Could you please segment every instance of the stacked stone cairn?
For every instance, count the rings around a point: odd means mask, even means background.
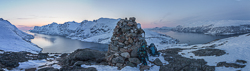
[[[106,60],[108,61],[109,65],[113,66],[117,66],[119,70],[126,66],[136,67],[138,63],[139,64],[140,64],[140,60],[138,58],[137,52],[139,47],[140,47],[142,42],[145,42],[146,44],[145,37],[145,33],[135,21],[136,18],[132,17],[130,17],[128,21],[127,18],[123,19],[120,20],[117,24],[117,25],[114,30],[113,35],[111,39],[111,43],[109,45],[109,49],[106,55]],[[144,36],[143,34],[144,32]]]

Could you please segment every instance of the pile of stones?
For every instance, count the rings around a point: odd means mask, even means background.
[[[109,65],[113,66],[117,66],[119,70],[120,69],[126,66],[131,66],[133,67],[138,66],[136,65],[140,63],[140,59],[139,61],[137,53],[139,47],[140,47],[143,42],[147,44],[145,38],[145,34],[144,30],[140,28],[141,26],[135,22],[135,19],[137,18],[131,17],[130,16],[129,21],[127,18],[123,19],[120,20],[117,24],[117,25],[114,30],[113,35],[111,39],[111,43],[109,45],[109,49],[105,56],[106,60],[108,61]],[[144,36],[143,34],[144,32]]]

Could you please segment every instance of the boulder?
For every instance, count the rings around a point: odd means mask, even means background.
[[[158,66],[162,66],[163,64],[159,58],[156,58],[153,62],[154,64]]]
[[[125,53],[121,53],[121,56],[126,58],[130,58],[130,54],[127,52],[123,52]]]
[[[116,66],[119,67],[123,67],[123,64],[121,63],[116,63]]]
[[[76,62],[75,62],[73,66],[80,66],[85,63],[82,61],[78,61]]]
[[[134,48],[136,49],[133,49],[131,53],[131,57],[135,58],[139,56],[137,54],[138,48]]]
[[[116,46],[111,45],[110,48],[111,50],[118,51],[118,47]]]
[[[94,60],[102,58],[104,58],[105,55],[106,54],[100,51],[88,49],[79,49],[73,52],[73,53],[68,56],[68,57],[73,58],[77,60],[85,61],[90,60]]]
[[[100,51],[88,49],[88,48],[86,49],[78,49],[66,57],[59,61],[59,63],[63,65],[67,65],[71,66],[75,64],[75,62],[80,61],[84,61],[84,63],[92,62],[97,63],[101,63],[99,62],[105,61],[105,53]]]
[[[139,64],[140,62],[141,61],[137,58],[129,58],[129,61],[132,63]]]
[[[124,59],[120,56],[112,59],[112,63],[124,63]]]
[[[137,67],[136,64],[129,62],[128,63],[127,61],[126,66]]]

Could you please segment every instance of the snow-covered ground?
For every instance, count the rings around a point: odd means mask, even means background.
[[[108,44],[112,41],[110,40],[113,34],[113,30],[117,24],[117,23],[120,19],[101,18],[98,18],[100,19],[94,21],[90,21],[84,20],[84,21],[80,23],[74,22],[67,22],[63,24],[60,24],[54,23],[39,27],[37,25],[33,30],[29,30],[32,32],[44,34],[51,35],[56,35],[65,36],[68,38],[75,39],[83,41],[99,43],[106,44]],[[166,35],[161,34],[145,29],[146,37],[145,35],[146,40],[149,44],[151,43],[155,43],[158,47],[159,45],[159,49],[163,49],[161,47],[165,48],[165,47],[173,45],[177,43],[178,41]],[[138,22],[138,27],[140,27],[140,25]]]
[[[142,65],[140,64],[136,67],[132,67],[128,66],[125,67],[120,70],[118,70],[118,67],[112,66],[97,65],[87,65],[84,64],[80,66],[82,67],[86,67],[84,68],[90,67],[94,67],[99,71],[140,71],[140,66],[139,65]],[[159,58],[160,60],[163,64],[164,65],[168,64],[168,61],[165,61],[163,56],[161,56],[161,53],[159,57],[157,57],[149,56],[149,60],[153,62],[156,58]],[[154,64],[149,62],[150,61],[147,61],[148,65],[149,66],[153,66],[148,70],[151,71],[159,71],[160,68],[161,67]]]
[[[212,35],[227,35],[242,34],[249,33],[250,31],[250,20],[219,20],[215,21],[200,21],[192,23],[188,23],[179,25],[174,28],[170,29],[171,30],[181,32],[185,32],[198,33],[202,33]],[[167,27],[163,27],[161,28],[151,28],[154,30],[158,30],[163,29],[170,30],[165,28]]]
[[[22,62],[18,63],[21,64],[17,67],[9,71],[25,71],[25,69],[36,68],[37,70],[42,68],[49,67],[53,67],[59,69],[62,67],[59,65],[58,66],[58,61],[56,61],[56,59],[57,57],[58,59],[61,54],[57,54],[56,55],[59,55],[57,56],[54,55],[56,54],[52,54],[49,54],[49,56],[55,56],[55,57],[55,58],[50,58],[39,60],[30,60],[26,62]],[[87,65],[84,64],[80,66],[86,68],[90,67],[94,67],[99,71],[141,71],[139,70],[140,68],[139,64],[137,67],[133,67],[127,66],[122,69],[123,70],[118,70],[118,67],[106,65]],[[149,60],[153,62],[156,58],[159,58],[163,64],[164,65],[168,64],[168,61],[165,61],[163,56],[161,56],[161,53],[159,57],[157,57],[149,56]],[[152,66],[149,71],[159,71],[160,67],[161,66],[156,66],[155,64],[151,63],[148,61],[147,60],[148,66]],[[9,70],[5,69],[3,70],[7,70],[7,71]]]
[[[37,46],[34,44],[30,42],[31,41],[29,40],[35,38],[32,35],[25,33],[21,31],[9,22],[6,20],[2,20],[4,19],[0,18],[0,50],[9,51],[15,52],[24,51],[28,52],[37,53],[41,51],[42,49]]]
[[[187,46],[185,45],[181,46],[168,47],[171,48],[191,48],[193,49],[184,50],[178,53],[184,57],[190,58],[193,59],[204,59],[207,63],[208,61],[207,65],[212,66],[216,66],[217,64],[217,63],[225,61],[228,63],[235,63],[236,60],[246,60],[247,62],[245,65],[247,66],[243,68],[221,67],[216,67],[216,71],[236,71],[234,70],[249,71],[250,69],[250,63],[249,65],[250,59],[250,55],[249,57],[250,51],[250,43],[250,34],[244,34],[246,35],[236,36],[238,37],[233,37],[222,39],[205,44],[199,44]],[[214,50],[215,49],[217,49],[224,50],[227,54],[220,56],[195,56],[192,52],[200,49],[211,48],[210,46],[215,46]],[[117,67],[100,65],[80,65],[83,67],[94,67],[99,71],[108,71],[106,70],[114,71],[120,71],[120,70],[117,69]],[[25,62],[21,63],[19,67],[16,69],[25,68],[25,66],[33,65],[34,66],[38,66],[44,64],[42,61],[47,62],[43,60],[39,60],[41,61],[33,61]],[[163,56],[155,57],[149,56],[149,60],[152,61],[156,59],[157,58],[159,58],[164,65],[168,64],[168,62],[164,60],[164,58]],[[122,71],[139,71],[139,66],[135,67],[131,67],[127,66],[121,70]],[[157,66],[149,62],[148,63],[149,66],[153,65],[150,69],[149,71],[159,71],[160,67],[161,66]],[[60,68],[60,66],[59,66],[54,65],[51,67]],[[50,64],[52,63],[48,62],[46,63]]]
[[[42,68],[49,67],[53,67],[59,69],[62,67],[59,65],[58,66],[58,61],[56,59],[61,57],[58,57],[62,55],[60,54],[48,54],[49,56],[53,56],[53,58],[48,58],[40,60],[29,60],[25,62],[19,62],[20,65],[18,67],[14,68],[11,70],[4,69],[7,71],[25,71],[25,69],[36,68],[37,70]]]
[[[228,63],[235,63],[236,60],[243,60],[247,61],[246,65],[247,66],[243,68],[221,67],[216,67],[216,71],[236,71],[234,70],[249,71],[250,69],[250,63],[249,65],[250,59],[250,43],[250,34],[244,34],[246,35],[241,35],[237,37],[232,37],[224,39],[223,39],[206,44],[200,44],[189,46],[184,47],[187,48],[198,48],[196,49],[184,50],[181,52],[178,53],[183,56],[188,58],[203,59],[207,62],[208,62],[207,65],[212,66],[216,66],[217,64],[217,63],[225,61]],[[215,49],[219,49],[224,50],[227,54],[220,56],[195,56],[192,52],[200,49],[204,49],[210,46],[216,46]]]

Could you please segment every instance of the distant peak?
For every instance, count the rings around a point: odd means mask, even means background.
[[[56,22],[52,22],[54,23],[50,23],[53,24],[58,24]]]
[[[104,18],[102,17],[97,20],[104,19],[114,19],[112,18]]]
[[[88,22],[88,20],[84,20],[80,23],[84,23]]]
[[[0,18],[0,20],[5,20],[2,18]]]
[[[67,23],[78,23],[74,21],[67,21],[69,22],[64,22]]]

